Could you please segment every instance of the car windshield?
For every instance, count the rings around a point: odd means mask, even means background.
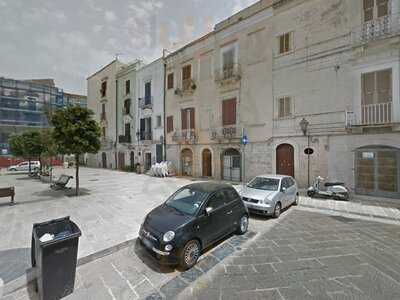
[[[170,197],[166,202],[167,206],[171,207],[184,214],[190,215],[194,216],[201,205],[203,201],[205,193],[191,188],[183,188]]]
[[[269,178],[260,177],[256,177],[247,185],[248,187],[261,190],[273,191],[277,191],[279,187],[279,179]]]

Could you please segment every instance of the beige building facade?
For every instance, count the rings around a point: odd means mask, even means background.
[[[173,161],[179,174],[198,177],[208,177],[232,181],[247,180],[256,175],[266,173],[281,173],[293,175],[301,186],[307,186],[317,175],[343,181],[356,193],[398,198],[400,194],[400,155],[399,34],[400,30],[399,1],[355,0],[284,0],[278,1],[261,1],[216,25],[214,31],[175,52],[167,58],[166,107],[167,159]],[[249,143],[245,146],[240,143],[245,136]]]
[[[87,162],[88,166],[94,167],[111,168],[116,168],[118,163],[118,159],[117,140],[118,136],[116,120],[117,116],[117,88],[116,77],[121,68],[121,67],[125,65],[118,60],[114,60],[97,72],[87,78],[87,106],[95,113],[95,119],[99,122],[101,129],[101,150],[96,154],[89,154]]]

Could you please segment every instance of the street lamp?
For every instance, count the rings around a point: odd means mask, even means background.
[[[299,124],[304,136],[308,135],[307,136],[307,153],[306,151],[307,157],[307,170],[308,188],[310,185],[310,153],[311,155],[310,148],[310,137],[308,129],[309,123],[304,117],[300,122],[300,124]]]

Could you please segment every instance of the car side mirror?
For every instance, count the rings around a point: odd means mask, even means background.
[[[282,187],[281,190],[284,194],[285,193],[287,189],[286,187]]]
[[[207,207],[205,211],[206,211],[206,215],[209,215],[213,209],[212,207]]]

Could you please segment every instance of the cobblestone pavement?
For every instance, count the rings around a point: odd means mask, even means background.
[[[374,222],[361,219],[311,212],[304,209],[296,209],[269,231],[262,234],[246,245],[245,249],[235,252],[210,272],[199,279],[178,296],[181,299],[324,299],[400,299],[400,225]]]

